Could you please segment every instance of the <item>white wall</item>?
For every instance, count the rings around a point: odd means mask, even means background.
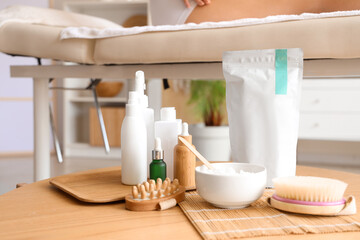
[[[38,63],[34,58],[16,57],[12,57],[6,54],[0,53],[0,156],[5,154],[16,153],[31,152],[33,149],[33,124],[32,101],[32,80],[30,79],[10,78],[10,65],[33,65]],[[0,10],[10,5],[21,4],[42,7],[48,7],[50,1],[46,0],[0,0]]]

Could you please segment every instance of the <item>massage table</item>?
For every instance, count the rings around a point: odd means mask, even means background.
[[[12,55],[17,55],[57,60],[64,62],[78,63],[74,65],[59,64],[36,66],[11,66],[11,77],[33,77],[34,131],[34,181],[50,178],[49,79],[54,78],[94,78],[133,79],[135,71],[140,69],[144,71],[148,79],[223,79],[222,68],[222,52],[227,51],[250,49],[285,48],[302,48],[304,52],[304,78],[333,78],[356,77],[360,76],[360,17],[358,13],[348,16],[328,17],[241,26],[216,28],[148,32],[130,35],[101,38],[82,38],[60,39],[61,33],[66,27],[89,27],[98,29],[115,28],[120,26],[107,20],[94,17],[51,9],[45,9],[23,6],[15,6],[4,12],[0,12],[0,51]],[[1,22],[1,15],[11,16]]]

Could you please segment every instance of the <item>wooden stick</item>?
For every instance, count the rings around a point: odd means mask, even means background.
[[[196,149],[191,146],[191,144],[190,144],[183,138],[179,136],[178,138],[199,160],[210,169],[213,169],[213,167],[210,163],[210,162],[205,159]]]

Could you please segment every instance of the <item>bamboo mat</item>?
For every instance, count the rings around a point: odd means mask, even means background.
[[[182,210],[204,239],[235,239],[249,237],[271,236],[278,235],[317,233],[330,233],[352,231],[360,231],[360,215],[329,217],[313,216],[281,212],[269,206],[266,201],[267,197],[273,195],[273,190],[266,190],[262,198],[250,205],[250,207],[242,209],[225,209],[217,208],[208,203],[204,200],[194,191],[186,193],[185,200],[179,204]]]

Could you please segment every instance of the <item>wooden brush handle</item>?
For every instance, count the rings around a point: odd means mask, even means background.
[[[159,202],[159,210],[166,210],[171,208],[177,205],[177,203],[176,199],[172,198],[170,199],[165,201]]]
[[[356,201],[354,196],[350,195],[346,200],[345,207],[337,214],[335,215],[351,215],[356,214],[357,210],[356,209]]]

